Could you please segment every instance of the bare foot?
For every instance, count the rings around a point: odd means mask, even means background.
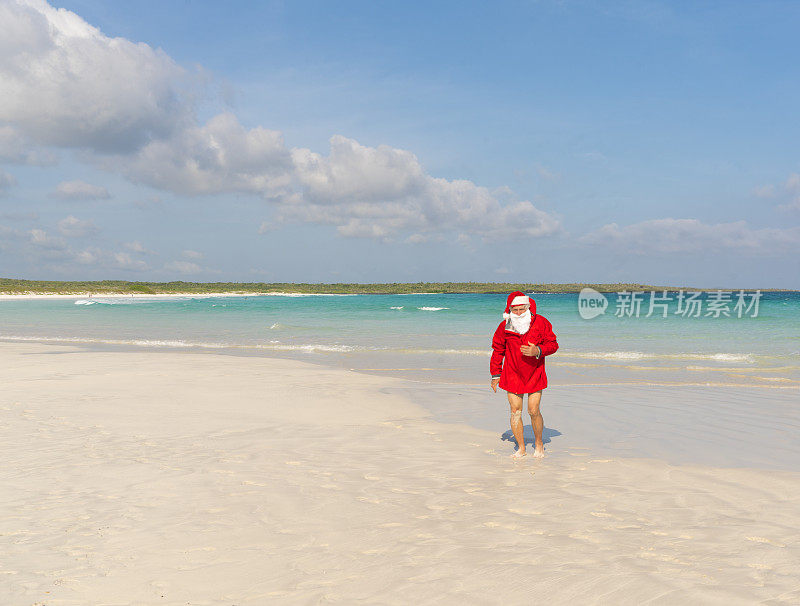
[[[544,458],[545,456],[544,450],[543,446],[540,450],[540,448],[536,448],[533,453],[533,457],[538,458]]]
[[[516,458],[514,459],[525,457],[527,452],[518,450],[509,456],[512,458]]]

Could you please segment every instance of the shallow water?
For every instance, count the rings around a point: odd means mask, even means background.
[[[78,297],[74,299],[0,300],[0,339],[15,341],[42,341],[92,345],[180,349],[199,348],[253,355],[285,355],[376,373],[427,381],[478,384],[486,381],[491,335],[501,319],[505,295],[410,295],[197,297],[157,298]],[[761,293],[757,315],[752,308],[737,318],[735,291],[727,305],[727,316],[713,312],[712,293],[704,293],[698,317],[687,317],[679,312],[678,293],[669,293],[666,308],[655,307],[648,318],[650,293],[643,293],[639,316],[624,313],[623,298],[610,294],[608,312],[589,320],[580,317],[577,294],[534,294],[539,313],[551,320],[561,348],[548,362],[548,375],[562,384],[605,384],[630,383],[756,385],[773,390],[800,387],[800,293]]]

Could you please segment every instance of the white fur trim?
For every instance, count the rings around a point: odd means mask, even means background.
[[[529,305],[530,303],[529,297],[522,295],[524,296],[517,296],[511,301],[510,306],[521,305]]]
[[[503,313],[503,317],[505,320],[509,320],[511,316],[511,314],[507,313]]]

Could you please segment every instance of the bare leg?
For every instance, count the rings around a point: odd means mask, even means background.
[[[528,411],[530,415],[535,439],[535,449],[533,455],[538,458],[544,456],[543,429],[543,418],[540,412],[540,405],[542,393],[541,390],[536,392],[529,394],[528,403]]]
[[[517,451],[511,456],[516,458],[524,456],[526,451],[525,447],[523,425],[522,418],[523,396],[519,394],[508,392],[507,396],[510,406],[510,422],[511,428],[518,445]]]

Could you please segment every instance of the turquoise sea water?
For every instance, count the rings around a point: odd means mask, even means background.
[[[432,375],[456,382],[484,381],[491,336],[500,321],[506,295],[470,295],[411,294],[407,295],[199,297],[145,298],[77,297],[73,299],[24,299],[0,301],[0,340],[39,341],[106,346],[166,348],[203,348],[252,355],[290,355],[365,370],[419,378]],[[568,382],[609,380],[694,381],[754,384],[783,388],[800,386],[800,293],[762,293],[756,318],[753,309],[737,318],[736,295],[727,307],[730,317],[711,311],[707,293],[698,318],[678,313],[677,293],[669,293],[665,319],[661,308],[647,318],[650,293],[643,293],[640,315],[615,315],[620,300],[610,294],[608,312],[590,320],[579,315],[577,294],[534,294],[539,312],[552,322],[561,350],[547,362],[561,371],[561,379]]]

